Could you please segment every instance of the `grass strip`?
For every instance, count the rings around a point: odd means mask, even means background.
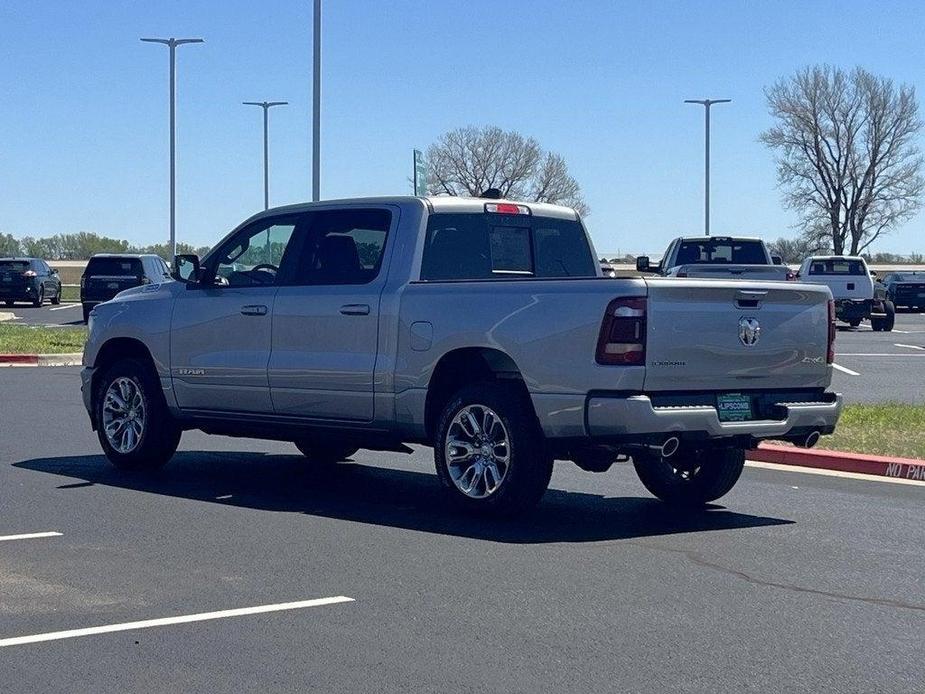
[[[0,324],[0,354],[57,354],[82,352],[87,336],[86,327],[51,327],[12,325],[5,322]]]
[[[880,404],[850,404],[845,407],[833,435],[821,437],[817,448],[859,453],[925,459],[925,404],[884,403]]]

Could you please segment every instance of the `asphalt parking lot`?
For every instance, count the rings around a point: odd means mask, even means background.
[[[410,455],[363,453],[331,474],[314,469],[290,445],[185,433],[177,459],[157,475],[133,475],[115,471],[102,457],[79,400],[77,368],[0,369],[0,612],[0,677],[5,692],[306,691],[684,691],[920,692],[925,672],[919,646],[925,636],[923,486],[750,468],[734,491],[705,514],[677,516],[649,497],[626,465],[595,476],[563,463],[539,509],[523,520],[501,523],[459,516],[442,505],[428,450]],[[62,635],[41,642],[46,633],[94,628],[123,629],[141,620],[130,630]]]
[[[83,325],[81,303],[66,302],[56,306],[46,302],[40,309],[29,305],[16,303],[11,308],[0,303],[0,313],[13,314],[12,324],[49,326],[70,325]]]
[[[836,339],[836,367],[833,377],[833,389],[843,393],[847,402],[859,402],[864,403],[889,402],[925,403],[925,319],[925,314],[905,312],[897,315],[894,331],[887,333],[872,332],[868,324],[855,329],[843,327],[838,331]]]

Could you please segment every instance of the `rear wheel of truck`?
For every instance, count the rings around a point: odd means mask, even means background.
[[[732,489],[740,477],[745,462],[745,450],[738,448],[720,448],[722,449],[682,450],[667,460],[659,455],[647,453],[633,456],[633,463],[639,478],[648,491],[661,500],[675,506],[691,508],[700,507],[723,496]]]
[[[514,386],[496,383],[479,383],[461,389],[444,408],[437,428],[434,453],[437,474],[446,491],[457,504],[471,511],[499,515],[516,515],[534,506],[540,499],[548,486],[553,466],[553,460],[547,449],[527,396]]]
[[[150,363],[135,358],[126,358],[118,361],[108,368],[101,377],[95,391],[94,414],[98,437],[107,458],[118,468],[129,470],[152,470],[160,467],[170,460],[178,446],[182,431],[169,413],[158,377]]]
[[[300,439],[293,442],[294,444],[305,457],[309,459],[311,463],[321,465],[333,465],[343,461],[355,454],[359,449],[348,444],[328,443],[323,443],[314,442],[308,439]]]
[[[883,305],[885,316],[871,319],[871,326],[874,331],[881,331],[890,332],[894,329],[895,323],[895,318],[896,310],[895,305],[892,301],[886,300]]]

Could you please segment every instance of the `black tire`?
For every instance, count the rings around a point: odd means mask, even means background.
[[[44,302],[44,287],[40,286],[37,297],[32,303],[33,307],[37,307],[37,308],[42,306]]]
[[[150,362],[132,358],[127,358],[118,361],[106,369],[98,380],[94,395],[94,418],[100,443],[107,458],[118,468],[126,470],[153,470],[161,467],[168,462],[177,449],[182,431],[169,413],[159,380]],[[121,379],[127,379],[137,388],[141,398],[142,426],[136,445],[127,451],[120,451],[112,445],[104,429],[104,402],[110,386]]]
[[[553,468],[553,459],[546,447],[544,437],[537,423],[529,399],[518,389],[511,385],[489,382],[474,384],[463,388],[455,394],[444,408],[439,420],[434,445],[435,466],[439,480],[453,503],[469,511],[494,515],[511,516],[524,512],[537,504],[547,489]],[[490,409],[502,426],[499,430],[493,418],[488,427],[489,431],[481,447],[482,455],[472,453],[457,465],[447,463],[447,441],[451,431],[459,428],[454,420],[465,411],[478,412],[480,407],[483,415],[478,431],[486,423],[485,411]],[[468,465],[467,469],[478,469],[482,473],[473,472],[471,486],[478,487],[475,478],[481,476],[484,494],[479,499],[466,493],[457,485],[462,483],[454,480],[454,474]],[[505,472],[489,492],[488,473],[481,461],[490,459],[482,456],[489,456],[496,472],[502,464]],[[494,458],[499,449],[507,453],[506,463]],[[498,432],[506,439],[506,444],[489,445],[500,438]],[[474,457],[477,461],[467,465]]]
[[[59,286],[54,296],[51,300],[51,305],[60,305],[61,301],[61,296],[62,288]]]
[[[896,311],[895,304],[891,301],[884,301],[884,308],[886,315],[881,322],[881,330],[888,332],[890,332],[894,329],[895,323],[895,317]]]
[[[82,307],[83,319],[84,323],[88,323],[90,311],[93,308],[86,304],[83,304]]]
[[[859,327],[861,321],[859,318],[858,320],[854,320],[850,321],[849,322],[850,327],[855,328]]]
[[[323,444],[314,443],[308,439],[301,439],[293,442],[299,451],[314,464],[321,465],[333,465],[343,461],[355,454],[359,449],[348,444],[327,443]]]
[[[725,495],[734,487],[742,472],[745,460],[745,450],[737,448],[690,450],[681,449],[675,456],[667,460],[656,454],[633,455],[633,463],[639,478],[648,491],[661,500],[674,506],[689,508],[698,508]]]

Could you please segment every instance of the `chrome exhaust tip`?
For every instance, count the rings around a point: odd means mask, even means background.
[[[664,442],[660,448],[660,453],[663,458],[669,458],[675,455],[679,449],[680,445],[680,440],[676,437],[671,437]]]
[[[820,438],[820,433],[817,431],[813,431],[806,437],[800,445],[804,448],[811,448],[815,446],[818,442]]]

